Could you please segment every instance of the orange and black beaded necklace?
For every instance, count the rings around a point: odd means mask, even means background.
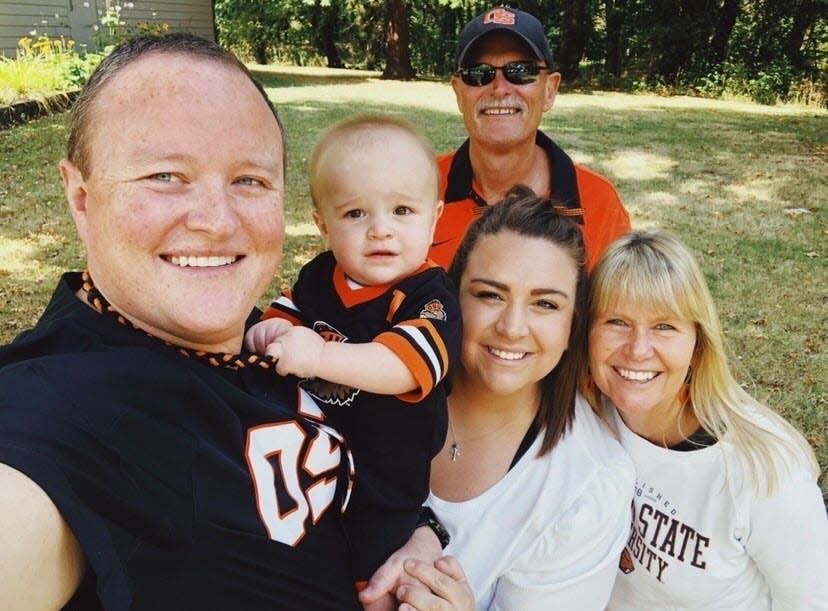
[[[82,274],[82,289],[85,293],[89,304],[99,313],[114,319],[120,324],[145,334],[174,349],[184,356],[202,361],[214,367],[222,367],[230,369],[236,369],[256,367],[264,369],[274,369],[276,360],[269,356],[251,353],[240,354],[200,351],[181,347],[159,338],[136,326],[111,305],[95,285],[88,270],[84,270]]]

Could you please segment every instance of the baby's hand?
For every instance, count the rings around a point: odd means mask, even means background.
[[[276,371],[281,375],[293,374],[299,377],[323,377],[320,368],[325,341],[321,336],[309,328],[300,326],[291,326],[267,346],[265,353],[277,360]]]
[[[277,318],[271,318],[255,324],[249,329],[245,335],[245,345],[248,350],[260,354],[264,354],[270,345],[285,333],[295,326],[285,319]]]

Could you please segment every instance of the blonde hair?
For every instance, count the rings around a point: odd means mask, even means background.
[[[704,277],[692,253],[682,242],[666,231],[633,231],[615,241],[607,250],[593,272],[589,305],[590,323],[619,303],[640,305],[694,323],[697,335],[689,382],[689,402],[701,426],[718,440],[724,439],[741,453],[748,467],[755,489],[771,494],[794,463],[805,461],[816,477],[818,468],[814,453],[803,436],[783,418],[748,394],[732,376],[727,360],[719,318]],[[585,393],[595,408],[600,405],[601,391],[586,384]]]
[[[381,143],[390,132],[406,135],[421,151],[425,158],[430,161],[433,170],[428,178],[434,185],[435,203],[439,200],[440,179],[433,148],[417,128],[411,123],[401,118],[378,114],[360,114],[341,121],[323,132],[311,153],[308,169],[310,192],[314,207],[318,208],[321,188],[330,165],[327,153],[335,148],[348,155],[348,149],[367,147]]]

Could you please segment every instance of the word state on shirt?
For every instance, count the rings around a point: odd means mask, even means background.
[[[710,538],[677,518],[677,510],[663,494],[645,483],[640,484],[636,482],[634,499],[632,505],[632,520],[630,536],[619,565],[620,569],[627,574],[639,567],[645,569],[663,583],[671,562],[688,563],[697,569],[704,570],[707,565],[703,557],[705,550],[710,546]]]

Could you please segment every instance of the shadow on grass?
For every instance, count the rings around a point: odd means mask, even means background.
[[[346,84],[353,85],[366,82],[380,77],[380,73],[374,73],[363,71],[351,71],[340,69],[325,71],[321,69],[309,69],[303,72],[299,72],[295,68],[263,67],[249,67],[250,71],[262,84],[266,88],[281,88],[326,85],[341,85]]]

